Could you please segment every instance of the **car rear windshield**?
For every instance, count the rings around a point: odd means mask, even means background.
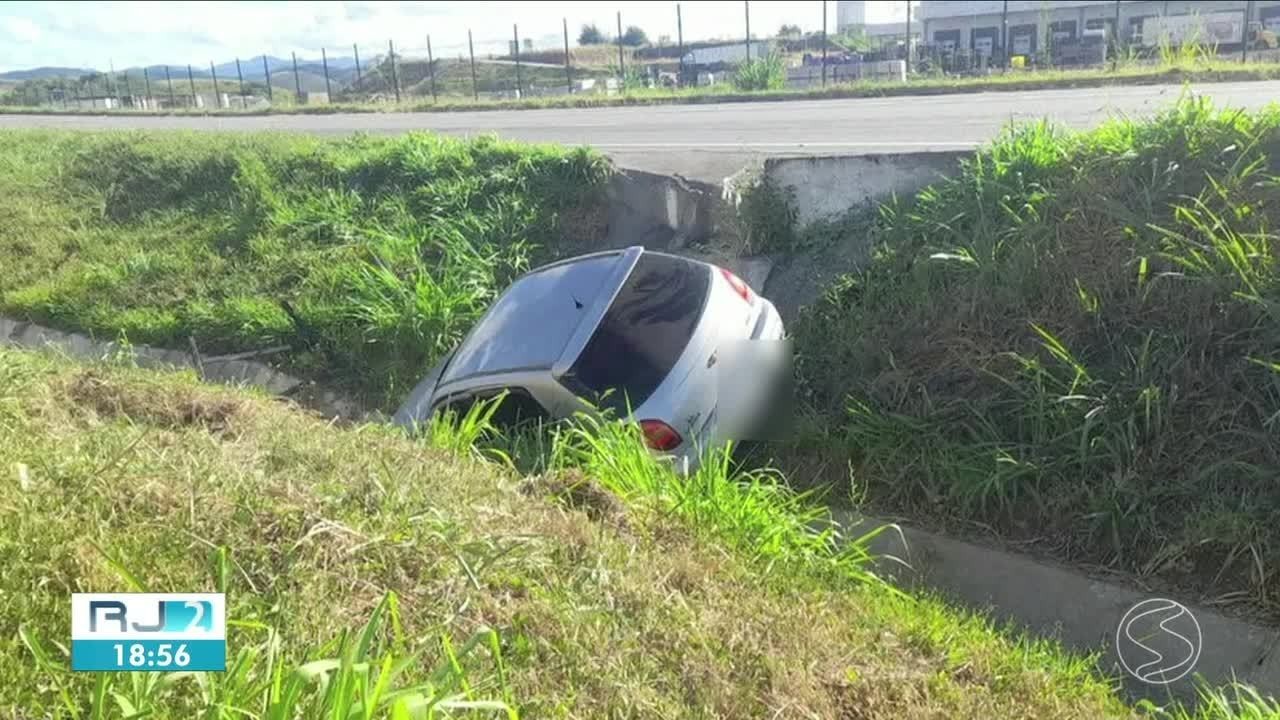
[[[518,369],[549,368],[557,360],[595,298],[604,290],[604,286],[619,258],[616,253],[554,265],[528,274],[512,285],[497,301],[459,347],[441,379],[441,384],[467,376],[497,373]]]
[[[706,265],[667,255],[644,252],[582,352],[563,379],[569,388],[602,407],[624,412],[645,402],[668,374],[684,351],[700,320],[712,278]]]

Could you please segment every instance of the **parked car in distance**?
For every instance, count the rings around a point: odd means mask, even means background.
[[[741,279],[722,267],[637,247],[570,258],[533,270],[515,281],[494,303],[462,342],[425,376],[394,416],[395,423],[411,428],[447,408],[463,413],[473,402],[506,393],[494,419],[505,425],[533,419],[562,419],[581,411],[612,411],[615,417],[629,417],[639,424],[648,447],[686,471],[696,467],[703,450],[747,437],[770,411],[768,405],[789,374],[789,351],[781,318],[772,303],[753,292]]]

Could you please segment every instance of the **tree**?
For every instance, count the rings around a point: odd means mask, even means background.
[[[646,34],[640,27],[632,25],[627,27],[621,38],[621,44],[634,47],[648,44],[648,39]]]
[[[584,24],[578,37],[578,45],[591,45],[602,44],[606,42],[605,36],[595,24]]]
[[[802,31],[798,25],[792,24],[782,24],[777,34],[778,38],[796,40],[801,39]]]

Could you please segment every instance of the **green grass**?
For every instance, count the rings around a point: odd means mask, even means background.
[[[472,80],[471,65],[465,61],[441,58],[435,62],[435,87],[438,95],[455,99],[472,97]],[[426,61],[409,61],[397,64],[397,75],[400,81],[402,97],[411,98],[413,102],[430,101],[432,90],[431,78]],[[514,91],[518,85],[515,64],[477,62],[475,66],[475,85],[481,93]],[[393,97],[394,87],[389,67],[384,64],[365,73],[360,84],[336,94],[340,100],[359,103],[359,97],[377,93],[385,97]],[[567,83],[564,68],[521,65],[520,80],[527,93],[530,87],[563,89]],[[575,80],[590,78],[602,79],[610,75],[605,69],[575,67],[572,74]]]
[[[336,142],[290,135],[96,134],[0,132],[0,257],[0,312],[111,338],[124,334],[131,342],[183,348],[192,337],[205,354],[253,350],[284,343],[292,348],[280,358],[298,373],[342,385],[378,406],[392,406],[441,352],[455,342],[494,295],[517,274],[578,238],[595,239],[600,187],[609,170],[603,158],[585,150],[510,144],[489,138],[461,141],[421,133],[397,138],[357,137]]]
[[[79,365],[41,353],[0,350],[0,552],[7,562],[0,589],[6,609],[0,620],[0,713],[60,718],[393,717],[860,717],[1133,718],[1087,657],[1067,654],[1050,642],[1021,639],[932,599],[894,592],[871,578],[861,545],[809,526],[819,511],[764,472],[735,476],[725,463],[710,463],[685,483],[647,457],[634,432],[613,424],[567,426],[550,440],[550,471],[525,479],[499,465],[437,447],[488,433],[480,411],[416,443],[383,426],[336,427],[261,396],[199,385],[191,374],[157,374],[117,364]],[[226,591],[229,599],[229,673],[76,675],[66,670],[69,592],[144,590]],[[1202,708],[1198,720],[1279,717],[1276,703],[1230,688],[1214,692],[1229,704]],[[1260,710],[1237,715],[1236,692]],[[1158,717],[1192,718],[1178,709]]]
[[[1280,565],[1280,417],[1280,244],[1273,232],[1280,215],[1280,110],[1217,112],[1204,100],[1186,100],[1150,121],[1114,120],[1091,132],[1071,133],[1040,124],[1016,128],[965,164],[962,172],[921,192],[915,200],[887,205],[875,235],[876,258],[862,271],[846,277],[795,324],[803,387],[824,431],[801,445],[842,467],[852,461],[858,482],[879,507],[954,529],[980,525],[1078,563],[1100,565],[1175,586],[1186,593],[1226,604],[1244,602],[1274,617]]]
[[[676,89],[633,88],[620,95],[565,95],[513,100],[476,100],[471,99],[469,71],[457,88],[434,102],[430,99],[429,83],[417,82],[414,86],[418,97],[406,97],[398,104],[388,102],[370,103],[344,102],[323,105],[303,106],[291,105],[253,110],[221,109],[216,114],[318,114],[380,112],[433,112],[631,106],[886,97],[1130,85],[1274,80],[1280,78],[1280,65],[1205,64],[1198,62],[1155,67],[1132,64],[1119,66],[1115,71],[1104,69],[1057,70],[1000,74],[984,77],[929,78],[911,79],[906,82],[869,80],[804,89],[739,90],[731,82],[713,86]],[[77,113],[76,109],[44,108],[7,105],[0,98],[0,113],[54,114]],[[123,110],[131,114],[215,114],[209,110],[187,110],[150,112]],[[548,82],[556,71],[548,71]]]

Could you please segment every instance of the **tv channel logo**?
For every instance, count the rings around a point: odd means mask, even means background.
[[[220,593],[74,593],[72,599],[71,664],[73,671],[96,672],[109,671],[225,671],[226,660],[225,595]]]
[[[1203,639],[1198,621],[1187,607],[1176,601],[1163,598],[1151,598],[1137,603],[1126,612],[1116,629],[1116,651],[1123,668],[1141,682],[1158,685],[1167,685],[1184,677],[1193,670],[1201,654]]]

